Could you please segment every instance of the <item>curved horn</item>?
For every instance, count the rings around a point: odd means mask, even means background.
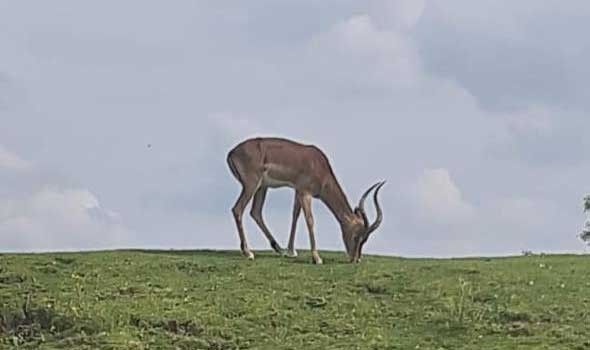
[[[381,184],[382,183],[378,182],[373,185],[364,193],[359,201],[358,208],[363,212],[365,212],[364,207],[364,203],[366,199],[370,193],[373,189]]]
[[[387,182],[384,181],[380,183],[379,182],[374,194],[373,198],[377,213],[377,217],[374,223],[370,225],[366,233],[366,238],[374,231],[379,227],[383,219],[383,214],[382,210],[378,201],[378,194],[383,185]]]
[[[379,182],[373,185],[367,190],[365,192],[360,199],[357,208],[358,211],[362,217],[365,226],[367,229],[370,225],[369,226],[369,221],[364,208],[364,203],[366,199],[372,190],[380,184]]]

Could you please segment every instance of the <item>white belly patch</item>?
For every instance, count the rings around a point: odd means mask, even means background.
[[[294,186],[291,182],[282,180],[274,179],[269,176],[265,174],[262,181],[264,186],[273,188],[284,187],[294,187]]]

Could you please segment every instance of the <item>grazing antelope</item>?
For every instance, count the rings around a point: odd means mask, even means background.
[[[251,215],[269,241],[275,251],[282,254],[283,250],[276,241],[263,220],[262,211],[268,188],[290,187],[295,190],[294,206],[287,255],[293,257],[298,256],[294,246],[297,221],[302,208],[305,216],[309,235],[313,263],[322,264],[321,259],[316,248],[311,202],[312,198],[318,198],[324,202],[340,224],[345,248],[351,262],[360,262],[362,248],[371,233],[377,229],[382,221],[382,211],[378,201],[378,193],[385,182],[378,183],[370,187],[362,196],[357,207],[353,211],[343,191],[336,178],[325,154],[315,146],[301,144],[286,139],[274,138],[257,138],[244,141],[229,152],[227,160],[231,172],[242,185],[242,191],[232,210],[241,243],[241,251],[248,259],[254,259],[254,255],[248,246],[242,223],[243,212],[253,196]],[[375,189],[374,200],[377,213],[376,221],[370,224],[364,209],[364,203],[370,192]]]

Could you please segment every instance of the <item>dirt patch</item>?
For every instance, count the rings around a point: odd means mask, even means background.
[[[212,273],[218,271],[218,267],[211,265],[202,265],[195,263],[186,261],[182,261],[175,264],[176,269],[181,272],[191,275],[206,273]]]
[[[374,283],[363,283],[359,285],[358,285],[362,290],[370,294],[381,295],[387,294],[388,290],[386,286],[380,284]]]
[[[175,319],[155,320],[147,320],[133,314],[130,318],[129,322],[132,326],[143,329],[160,329],[172,334],[190,336],[199,336],[204,332],[205,328],[197,323],[193,320],[179,320]]]
[[[518,312],[507,310],[500,312],[499,317],[500,321],[504,322],[505,323],[523,323],[530,322],[531,318],[530,314],[523,312]]]
[[[58,263],[65,265],[70,265],[76,262],[76,259],[72,258],[64,257],[55,257],[55,262]]]

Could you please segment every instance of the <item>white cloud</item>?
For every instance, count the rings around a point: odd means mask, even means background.
[[[567,166],[582,164],[585,160],[583,150],[588,148],[590,142],[584,132],[586,116],[580,113],[568,112],[564,109],[540,105],[532,105],[521,111],[506,114],[504,113],[496,115],[498,126],[492,140],[487,147],[489,152],[496,157],[521,161],[529,165],[549,167],[554,165]],[[568,115],[569,119],[564,119],[562,115]]]
[[[415,26],[425,10],[426,4],[426,0],[392,0],[388,1],[378,2],[375,9],[376,15],[382,15],[389,21],[393,22],[394,26],[401,29],[410,29]]]
[[[437,75],[449,78],[459,83],[472,93],[487,111],[513,111],[527,108],[529,104],[541,103],[561,106],[568,109],[576,108],[587,111],[590,91],[582,78],[588,76],[588,66],[581,63],[587,61],[590,53],[583,41],[579,40],[580,33],[587,31],[587,18],[590,13],[588,2],[571,0],[566,7],[556,1],[538,1],[526,0],[508,4],[503,1],[477,1],[429,2],[414,36],[422,54],[427,70]]]
[[[397,35],[392,31],[383,31],[378,29],[370,16],[365,14],[354,16],[339,24],[333,29],[335,37],[343,47],[352,51],[364,52],[370,54],[382,54],[392,56],[396,56],[402,53],[401,51],[403,38]]]
[[[382,28],[375,22],[374,18],[367,14],[353,16],[334,25],[329,31],[321,33],[312,38],[311,43],[312,54],[310,64],[317,65],[321,70],[317,74],[335,74],[332,79],[339,80],[343,78],[378,87],[388,87],[412,84],[417,82],[421,76],[420,59],[410,38],[399,30]]]
[[[464,224],[472,220],[475,215],[475,208],[463,198],[461,191],[452,179],[447,169],[441,168],[439,169],[426,169],[420,176],[415,183],[412,190],[414,203],[417,207],[419,215],[422,219],[435,224],[453,225]]]
[[[31,168],[31,163],[23,159],[12,153],[0,146],[0,170],[13,170],[20,171],[27,170]]]
[[[577,222],[567,225],[554,221],[556,216],[572,217],[571,213],[557,206],[553,200],[516,193],[507,193],[480,197],[477,203],[472,203],[465,199],[461,189],[455,182],[446,168],[426,169],[414,182],[405,193],[408,203],[412,204],[410,213],[403,210],[403,203],[401,213],[403,228],[412,227],[413,236],[405,239],[417,246],[416,251],[436,251],[438,256],[498,255],[509,254],[519,254],[521,250],[545,251],[550,248],[556,251],[578,251],[577,243],[574,238]],[[417,256],[425,256],[420,252]]]
[[[536,105],[534,105],[523,111],[510,114],[506,116],[508,127],[516,132],[531,132],[543,134],[552,132],[555,128],[555,113],[546,108]]]
[[[10,250],[40,251],[47,250],[92,249],[101,248],[116,247],[127,244],[130,233],[119,221],[118,214],[102,208],[96,196],[88,190],[82,189],[60,189],[45,187],[29,195],[9,198],[0,198],[0,243],[3,251]]]
[[[2,251],[35,251],[52,250],[91,249],[122,246],[129,242],[131,232],[123,225],[119,214],[102,207],[96,195],[87,189],[53,184],[46,181],[39,184],[38,179],[40,172],[33,164],[0,147],[0,176],[10,181],[13,186],[7,191],[0,191],[0,246]],[[27,170],[26,174],[21,172]]]

